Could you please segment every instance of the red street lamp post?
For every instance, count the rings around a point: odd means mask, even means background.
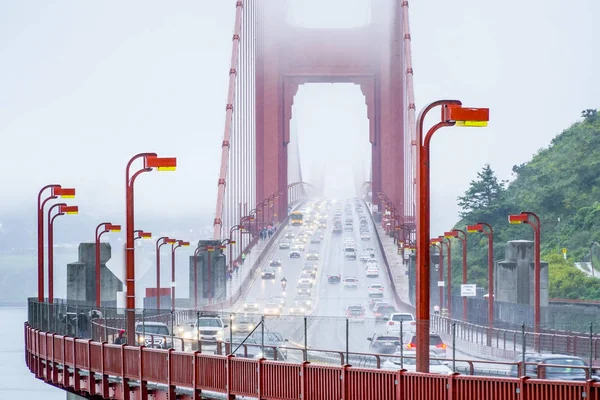
[[[175,309],[175,289],[176,283],[175,274],[176,276],[175,269],[175,252],[177,248],[190,246],[190,242],[185,241],[181,240],[176,241],[178,242],[172,244],[171,252],[172,260],[172,268],[171,295],[171,310],[174,311]]]
[[[202,245],[197,247],[194,251],[193,259],[194,265],[194,299],[195,309],[199,308],[198,307],[198,264],[197,260],[198,256],[198,253],[206,248],[206,246]]]
[[[541,246],[541,223],[539,218],[534,212],[522,212],[518,215],[509,215],[509,224],[528,224],[533,228],[535,241],[534,256],[534,330],[535,338],[534,345],[536,351],[539,351],[539,337],[541,330]],[[529,217],[534,218],[531,221]]]
[[[238,242],[232,240],[233,234],[234,231],[240,230],[240,239],[242,234],[241,231],[245,228],[241,225],[236,225],[232,227],[231,226],[229,236],[230,244],[234,244]],[[229,269],[231,272],[233,264],[233,253],[232,255],[233,250],[232,246],[229,246]]]
[[[78,206],[69,206],[64,203],[58,203],[50,207],[48,211],[48,273],[48,300],[50,304],[53,304],[54,295],[53,290],[53,245],[54,247],[53,238],[53,227],[55,218],[67,214],[78,214]],[[58,208],[58,213],[52,217],[52,211],[56,208]]]
[[[439,262],[438,271],[439,275],[438,278],[438,282],[444,282],[443,272],[444,270],[444,265],[443,244],[436,238],[432,238],[430,241],[431,246],[436,246],[439,250]],[[443,299],[443,287],[438,283],[439,295],[439,302],[440,308],[444,308]]]
[[[127,337],[128,345],[136,345],[135,334],[135,272],[134,235],[134,184],[136,179],[140,174],[151,171],[156,168],[160,171],[171,171],[176,169],[176,158],[159,158],[156,153],[140,153],[131,158],[127,164],[126,169],[126,256],[126,297],[127,319]],[[139,159],[143,159],[144,164],[143,168],[132,174],[130,170],[133,162]]]
[[[462,283],[467,285],[467,237],[466,233],[462,230],[458,229],[454,229],[453,231],[449,232],[445,232],[445,238],[455,238],[459,239],[462,243]],[[468,322],[467,315],[467,297],[463,296],[462,300],[463,304],[463,320]]]
[[[99,308],[101,307],[101,278],[100,257],[101,253],[100,248],[100,239],[103,234],[109,232],[121,232],[121,225],[114,225],[108,222],[100,223],[96,228],[95,235],[95,274],[96,282],[95,295],[96,307]],[[105,229],[101,233],[100,231],[101,227]]]
[[[430,224],[430,144],[433,134],[442,127],[453,126],[486,126],[489,119],[489,109],[462,108],[459,100],[440,100],[427,105],[420,113],[417,119],[416,129],[417,141],[417,211],[416,216],[417,228],[416,232],[417,250],[416,317],[417,321],[416,372],[429,372],[429,344],[430,322],[430,259],[429,246]],[[423,136],[423,126],[427,112],[438,106],[442,106],[441,120],[427,131],[427,135]]]
[[[39,192],[37,199],[37,208],[38,250],[38,302],[44,302],[44,206],[49,200],[53,200],[59,197],[64,198],[75,198],[75,188],[62,188],[61,185],[55,184],[45,185]],[[49,189],[51,190],[50,196],[42,200],[42,193]]]
[[[445,243],[445,236],[440,236],[439,238],[440,242],[446,244],[447,250],[447,296],[446,300],[447,308],[448,318],[452,318],[452,270],[451,247],[451,240],[449,239]]]
[[[157,239],[155,247],[156,259],[156,277],[157,297],[156,304],[157,310],[160,310],[160,253],[160,249],[163,245],[168,244],[172,244],[176,243],[176,239],[172,239],[168,237],[164,236]]]
[[[494,240],[494,235],[493,230],[490,224],[482,222],[478,222],[477,224],[466,226],[467,232],[478,232],[486,234],[488,238],[488,322],[489,328],[487,336],[487,345],[491,347],[491,337],[494,320],[494,256],[493,252]]]

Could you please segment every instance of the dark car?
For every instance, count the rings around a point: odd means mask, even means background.
[[[263,268],[261,275],[262,279],[274,279],[276,274],[274,269],[270,267],[265,267],[267,268]]]
[[[282,262],[280,258],[274,258],[276,259],[272,259],[269,264],[270,267],[278,267],[282,266]]]
[[[586,381],[586,372],[585,368],[587,365],[585,361],[579,357],[559,354],[547,354],[525,353],[526,371],[526,376],[534,378],[538,376],[538,364],[545,364],[558,365],[555,367],[547,367],[543,368],[544,379],[553,380],[582,381]],[[518,368],[516,364],[511,367],[510,375],[514,377],[518,377]],[[521,355],[514,361],[520,362],[524,359]],[[592,375],[592,379],[597,378]]]
[[[341,275],[328,275],[328,283],[336,284],[341,282]]]
[[[378,303],[377,303],[373,309],[376,321],[387,321],[392,313],[396,312],[396,310],[394,306],[390,304],[382,302]]]
[[[369,350],[375,353],[386,354],[391,354],[395,352],[397,347],[400,342],[400,337],[386,334],[379,334],[377,333],[370,337],[366,339],[370,341]]]

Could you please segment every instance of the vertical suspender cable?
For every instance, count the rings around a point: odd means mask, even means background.
[[[227,101],[225,124],[221,154],[221,162],[219,174],[215,219],[213,225],[213,239],[221,239],[223,223],[223,209],[225,196],[226,180],[228,175],[229,159],[229,143],[231,140],[231,136],[233,117],[233,106],[235,102],[236,76],[235,68],[237,68],[239,55],[239,38],[243,8],[243,1],[237,1],[236,6],[236,12],[232,50],[232,54],[230,66],[229,85]]]
[[[408,192],[408,196],[405,195],[405,201],[404,214],[412,216],[411,220],[415,221],[415,214],[416,190],[415,186],[416,182],[416,177],[415,173],[416,161],[415,110],[415,105],[412,62],[411,41],[409,18],[409,9],[408,0],[402,1],[402,9],[404,36],[405,71],[406,83],[405,89],[406,93],[406,100],[408,104],[407,116],[408,120],[408,132],[406,144],[406,148],[410,149],[409,165],[405,162],[405,168],[409,173],[409,180],[405,182],[405,193]]]

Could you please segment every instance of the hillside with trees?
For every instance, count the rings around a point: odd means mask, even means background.
[[[528,211],[535,212],[541,219],[541,231],[542,259],[550,264],[550,298],[600,300],[600,279],[591,278],[574,267],[573,261],[589,260],[591,242],[600,242],[600,115],[596,109],[582,111],[582,121],[576,123],[554,138],[549,146],[538,151],[529,162],[512,167],[515,178],[512,182],[500,181],[489,165],[485,165],[470,184],[464,195],[458,198],[458,203],[461,208],[460,219],[454,228],[464,230],[467,224],[486,222],[493,226],[495,237],[495,260],[503,259],[507,241],[518,239],[533,240],[533,229],[527,225],[508,225],[508,215]],[[477,233],[468,233],[468,248],[469,281],[487,289],[487,236]],[[458,290],[462,278],[460,268],[454,268],[453,285]],[[600,246],[593,246],[594,264],[600,266]],[[456,260],[460,260],[460,245],[454,247]],[[562,257],[562,248],[567,248],[568,256],[566,262]]]

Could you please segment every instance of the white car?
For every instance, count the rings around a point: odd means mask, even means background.
[[[280,241],[279,244],[279,249],[290,249],[291,243],[288,241]]]
[[[361,305],[351,305],[349,306],[348,306],[345,313],[347,318],[352,322],[365,322],[365,310],[363,306]]]
[[[259,304],[255,302],[248,302],[243,305],[243,311],[246,312],[258,312],[259,310]]]
[[[266,316],[280,316],[281,314],[281,310],[280,303],[276,302],[270,302],[265,305],[265,307],[263,313]]]
[[[371,239],[371,237],[370,233],[365,231],[366,232],[362,232],[360,236],[361,238],[361,240],[363,240],[367,241]]]
[[[367,277],[378,277],[379,275],[379,268],[375,266],[369,266],[366,268],[366,272],[365,272]]]
[[[383,285],[379,284],[371,284],[368,288],[368,293],[370,294],[379,293],[383,293],[384,289]]]
[[[366,268],[373,266],[378,268],[379,264],[377,260],[373,258],[370,258],[366,263]]]
[[[371,257],[375,257],[375,250],[373,248],[369,247],[367,249],[366,247],[363,251],[367,253],[371,254]]]
[[[387,331],[396,333],[400,331],[399,324],[402,323],[402,328],[403,332],[416,332],[416,322],[413,314],[409,313],[391,313],[389,319],[387,322]]]
[[[343,287],[349,289],[357,289],[358,287],[358,281],[356,278],[352,277],[348,277],[343,280]]]
[[[392,357],[385,361],[382,366],[383,369],[395,370],[399,370],[402,368],[410,372],[416,372],[416,353],[411,351],[406,351],[403,355],[404,357],[401,362],[401,352],[395,352]],[[452,374],[452,369],[448,367],[447,363],[435,359],[435,354],[431,353],[430,355],[429,372],[433,374],[449,375]],[[405,358],[410,357],[412,358]]]
[[[269,303],[276,303],[280,305],[278,306],[282,309],[285,304],[286,300],[285,297],[284,297],[280,295],[276,295],[274,296],[270,296],[269,301]]]
[[[309,273],[302,273],[300,276],[298,283],[301,284],[313,284],[314,280],[311,274]]]
[[[372,255],[369,253],[365,251],[363,251],[360,255],[359,257],[360,261],[365,262],[366,262],[372,258]]]
[[[197,323],[197,327],[199,334],[199,339],[206,341],[222,341],[224,338],[224,328],[227,327],[219,316],[215,314],[204,313],[198,318]]]
[[[305,302],[301,301],[294,301],[290,307],[288,312],[292,315],[303,315],[308,311]]]

